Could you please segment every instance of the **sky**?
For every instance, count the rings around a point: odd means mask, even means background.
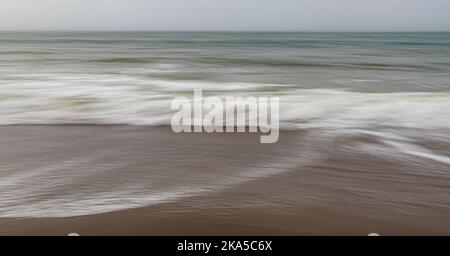
[[[450,0],[0,0],[0,30],[145,30],[189,30],[242,31],[450,31]]]

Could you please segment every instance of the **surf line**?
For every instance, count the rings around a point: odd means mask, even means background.
[[[204,98],[202,89],[195,89],[192,100],[183,96],[177,97],[172,100],[171,107],[172,110],[180,110],[172,116],[171,123],[171,128],[175,133],[188,132],[205,132],[209,133],[216,132],[220,133],[225,132],[229,133],[234,132],[261,132],[260,143],[274,143],[278,141],[279,137],[279,97],[235,97],[227,96],[223,99],[213,96]]]

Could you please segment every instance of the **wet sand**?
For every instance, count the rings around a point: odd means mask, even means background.
[[[450,235],[450,183],[449,166],[441,162],[406,154],[392,152],[375,137],[360,134],[342,135],[319,130],[285,131],[280,134],[280,141],[275,144],[259,144],[259,134],[175,134],[167,127],[101,126],[68,125],[64,126],[0,126],[0,235],[64,235],[75,232],[84,235],[365,235],[374,232],[384,235]],[[444,142],[439,144],[422,141],[421,145],[448,156],[448,145]]]

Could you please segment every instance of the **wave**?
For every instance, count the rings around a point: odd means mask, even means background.
[[[287,84],[239,83],[226,83],[197,81],[173,81],[140,79],[125,75],[121,76],[95,75],[70,77],[46,74],[53,77],[51,81],[45,79],[43,74],[38,81],[35,76],[19,83],[11,82],[1,85],[0,100],[0,125],[23,124],[119,124],[142,125],[162,125],[169,124],[174,111],[170,109],[171,100],[179,95],[191,97],[195,88],[202,88],[205,96],[217,96],[223,98],[227,96],[280,96],[280,125],[284,128],[309,128],[313,127],[334,128],[346,128],[384,126],[415,128],[450,128],[450,92],[402,92],[382,93],[358,92],[341,89],[307,89],[297,85]]]
[[[5,173],[0,179],[0,217],[66,217],[96,214],[186,200],[191,197],[200,196],[214,192],[218,192],[253,181],[293,171],[297,168],[318,162],[322,159],[318,152],[314,151],[300,155],[289,147],[299,147],[302,142],[297,138],[290,141],[288,149],[282,148],[279,155],[275,154],[263,153],[264,158],[256,162],[250,162],[248,158],[237,159],[240,168],[235,168],[236,164],[222,165],[215,165],[206,164],[187,175],[185,167],[181,168],[176,164],[172,157],[180,154],[184,147],[162,146],[169,155],[162,154],[149,165],[143,163],[148,160],[148,156],[135,147],[115,147],[99,150],[86,149],[81,152],[81,156],[55,160],[40,166],[27,168],[26,163],[16,163],[8,167],[0,167]],[[201,162],[205,159],[205,154],[190,153],[190,160]],[[154,169],[154,162],[161,161],[161,157],[168,163]],[[232,153],[226,152],[228,157],[233,157]]]

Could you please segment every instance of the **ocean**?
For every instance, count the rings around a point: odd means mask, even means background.
[[[299,234],[307,221],[298,217],[301,212],[323,212],[327,220],[336,220],[336,230],[344,230],[338,216],[346,216],[349,235],[369,225],[373,232],[414,233],[425,230],[430,234],[448,234],[450,206],[450,33],[294,33],[218,32],[0,32],[0,234],[30,233],[36,225],[46,225],[45,230],[76,232],[84,228],[88,234],[90,225],[75,225],[66,230],[51,222],[33,222],[29,225],[12,225],[10,218],[50,218],[84,216],[114,212],[142,208],[149,219],[136,225],[136,232],[148,224],[148,235],[159,217],[211,216],[214,223],[234,219],[239,224],[263,228],[277,227],[277,234]],[[193,97],[193,89],[203,89],[204,96],[277,96],[280,100],[280,142],[269,145],[260,145],[257,134],[175,134],[169,127],[174,110],[170,108],[172,99],[178,96]],[[319,222],[316,231],[320,234],[329,233],[329,224]],[[135,218],[120,217],[118,223]],[[108,224],[121,230],[116,221]]]
[[[55,32],[23,33],[1,32],[0,37],[0,124],[115,124],[154,125],[169,124],[173,112],[170,108],[170,102],[174,97],[182,95],[191,96],[194,88],[202,88],[205,94],[221,96],[231,95],[246,96],[279,96],[281,105],[281,126],[287,128],[321,127],[370,128],[376,126],[385,126],[419,128],[450,128],[450,33],[236,33],[166,32],[130,33],[110,32],[69,33]]]

